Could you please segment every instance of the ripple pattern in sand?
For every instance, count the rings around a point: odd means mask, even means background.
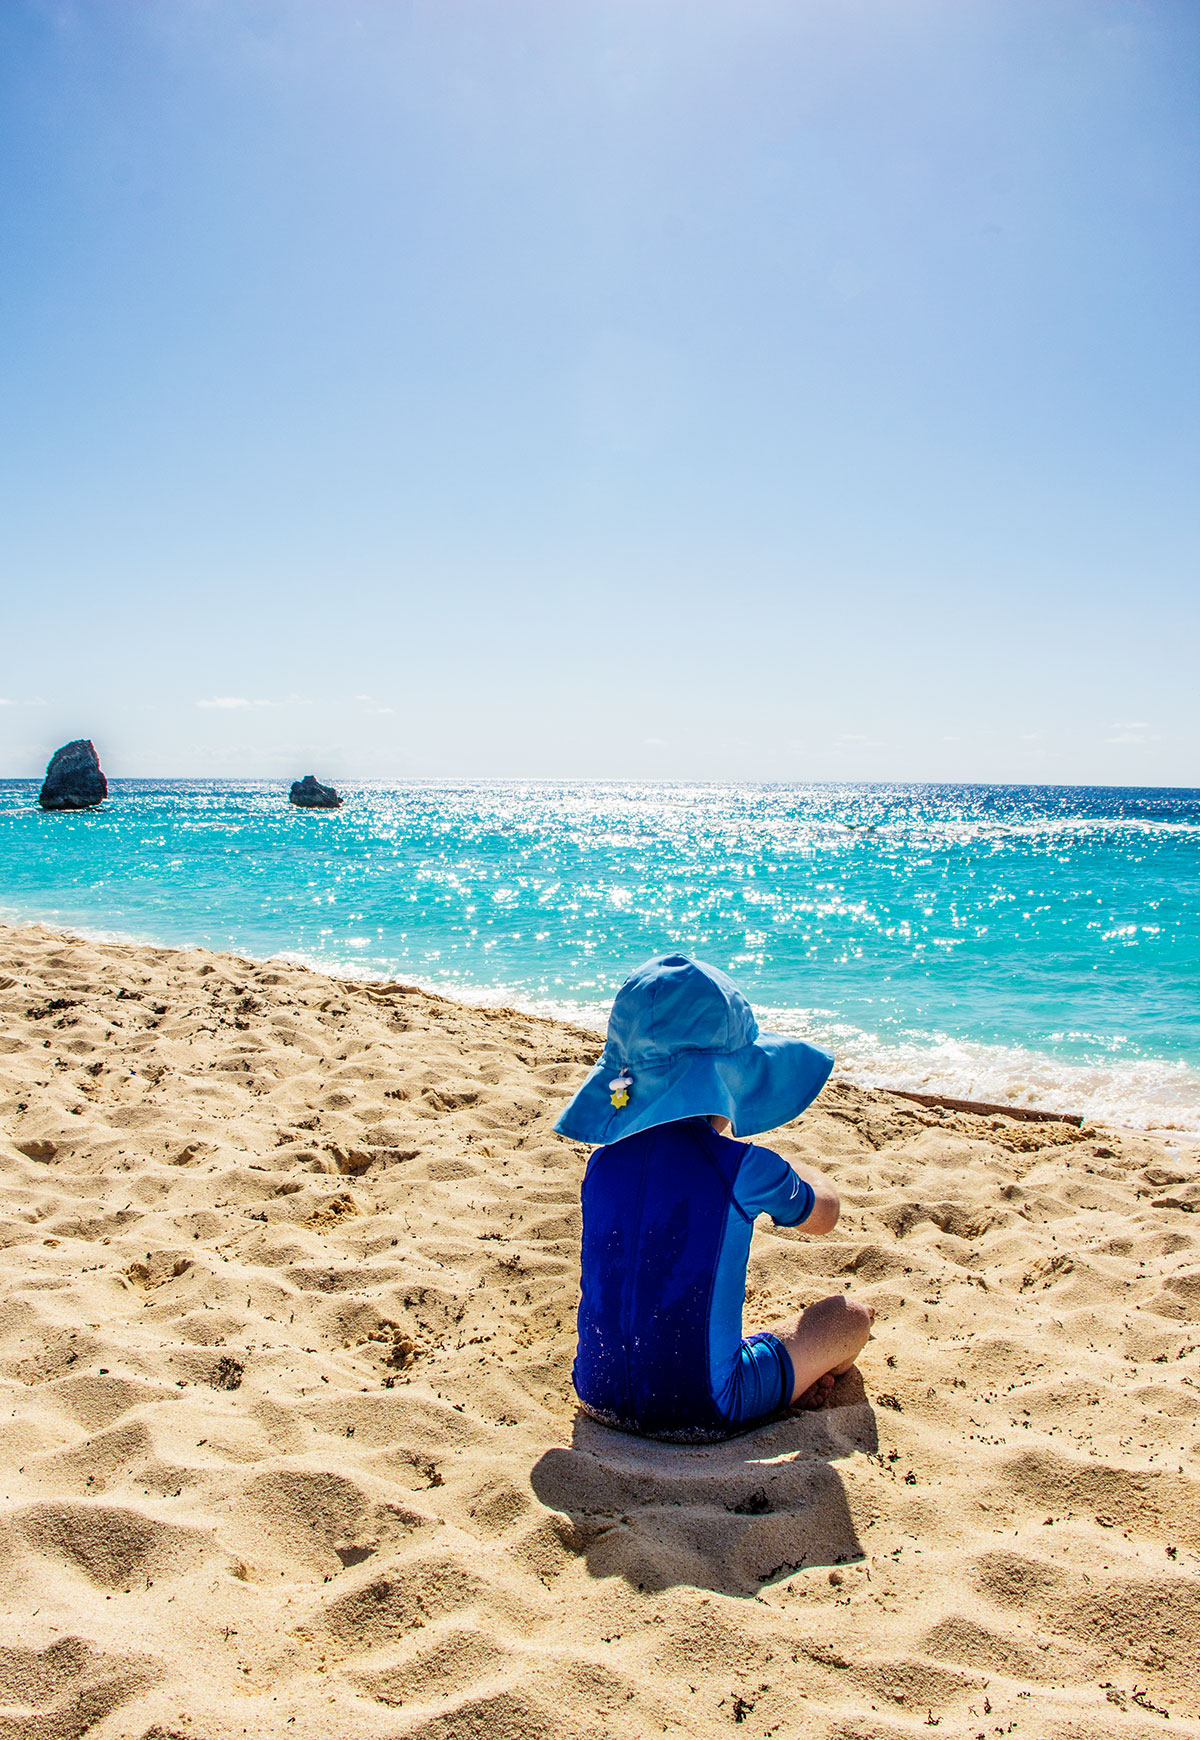
[[[593,1035],[509,1011],[468,1009],[404,987],[354,986],[280,963],[73,941],[37,929],[0,932],[0,1266],[0,1740],[225,1740],[241,1735],[450,1740],[647,1734],[824,1736],[1161,1734],[1200,1734],[1194,1665],[1200,1634],[1200,1249],[1196,1161],[1141,1136],[943,1114],[841,1085],[778,1145],[835,1173],[847,1208],[831,1239],[759,1229],[746,1321],[766,1322],[820,1292],[852,1285],[877,1305],[878,1333],[827,1413],[781,1420],[728,1445],[687,1450],[623,1438],[576,1416],[570,1386],[582,1154],[550,1131],[556,1105],[595,1052]]]

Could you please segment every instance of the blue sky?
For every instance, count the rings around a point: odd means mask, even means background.
[[[1172,0],[452,0],[7,0],[0,12],[0,638],[0,775],[35,775],[64,738],[92,735],[114,774],[968,779],[1200,784],[1198,689],[1200,9]]]

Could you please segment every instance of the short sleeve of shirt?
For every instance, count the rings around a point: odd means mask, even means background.
[[[812,1187],[798,1175],[782,1157],[767,1149],[752,1145],[748,1149],[738,1173],[734,1189],[735,1200],[750,1219],[765,1212],[779,1225],[797,1226],[809,1217],[815,1204],[815,1194]]]

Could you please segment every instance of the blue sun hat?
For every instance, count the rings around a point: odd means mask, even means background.
[[[557,1132],[585,1144],[606,1144],[661,1124],[691,1117],[719,1115],[729,1119],[735,1136],[744,1138],[776,1128],[798,1116],[818,1094],[833,1067],[832,1055],[804,1041],[761,1031],[746,999],[721,970],[676,953],[653,958],[634,971],[615,995],[603,1055],[554,1125]]]

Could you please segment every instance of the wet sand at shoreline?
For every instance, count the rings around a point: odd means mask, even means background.
[[[688,1450],[621,1437],[577,1415],[570,1386],[582,1149],[553,1135],[552,1118],[599,1048],[594,1033],[512,1011],[469,1008],[405,986],[352,984],[285,963],[70,939],[42,927],[0,928],[0,1740],[423,1736],[431,1740],[725,1734],[848,1737],[1151,1734],[1200,1734],[1200,1220],[1200,1157],[1149,1135],[942,1111],[838,1082],[771,1145],[828,1169],[843,1193],[843,1221],[828,1239],[760,1225],[752,1254],[747,1329],[847,1285],[877,1306],[877,1334],[825,1413],[783,1418],[726,1445]]]

